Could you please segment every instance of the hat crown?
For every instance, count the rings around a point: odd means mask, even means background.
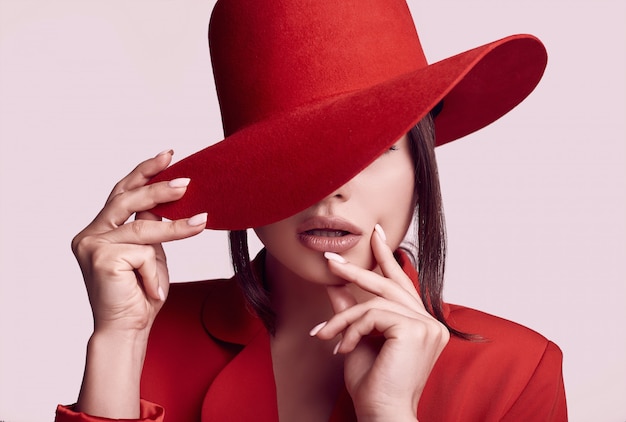
[[[271,1],[246,0],[219,0],[214,8],[209,28],[209,40],[213,69],[224,129],[227,136],[248,125],[312,102],[344,93],[366,88],[427,65],[409,9],[404,0],[278,0]]]

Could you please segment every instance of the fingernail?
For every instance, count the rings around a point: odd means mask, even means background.
[[[158,295],[161,301],[165,301],[165,295],[163,290],[161,286],[159,286],[158,289]]]
[[[189,178],[175,178],[177,179],[173,179],[168,182],[168,186],[172,188],[180,188],[187,187],[189,184],[191,179]]]
[[[387,240],[386,235],[382,227],[378,224],[375,225],[375,230],[379,235],[384,242]]]
[[[208,213],[204,212],[206,213],[201,213],[194,216],[193,216],[187,220],[187,224],[191,226],[196,226],[206,224]]]
[[[312,337],[316,335],[327,323],[327,321],[325,321],[318,324],[310,330],[309,335]]]
[[[339,349],[342,342],[341,339],[336,345],[333,350],[333,355],[336,355],[337,354]]]
[[[343,264],[347,263],[347,260],[340,255],[336,253],[330,252],[324,252],[324,257],[329,260],[332,261]]]
[[[156,157],[166,154],[168,154],[173,155],[174,151],[171,149],[165,149],[167,150],[162,151],[156,155]]]

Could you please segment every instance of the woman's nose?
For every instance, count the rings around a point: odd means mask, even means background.
[[[354,179],[352,179],[337,189],[325,198],[325,200],[336,201],[344,202],[349,200],[352,195],[353,191]]]

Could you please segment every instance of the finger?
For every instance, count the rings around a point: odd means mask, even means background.
[[[343,279],[356,285],[364,290],[381,297],[401,304],[417,311],[424,312],[423,305],[398,284],[372,271],[364,269],[347,261],[338,255],[325,252],[324,256],[329,260],[329,268],[332,273]]]
[[[93,274],[99,274],[98,278],[105,281],[100,283],[96,283],[96,289],[99,289],[101,295],[107,290],[110,285],[126,280],[130,272],[134,272],[136,277],[141,284],[146,295],[154,299],[159,299],[159,292],[160,282],[158,274],[158,269],[154,247],[149,246],[125,244],[109,244],[100,247],[93,251],[90,257],[91,261],[91,268],[90,272]]]
[[[154,248],[150,246],[144,246],[140,248],[137,248],[135,253],[124,256],[123,259],[127,261],[128,265],[135,270],[146,296],[154,300],[165,300],[165,294],[158,274],[158,270],[156,252]]]
[[[412,281],[406,274],[395,258],[391,249],[386,243],[385,239],[386,239],[383,228],[378,223],[371,238],[371,245],[374,256],[384,276],[396,282],[421,304],[421,299]]]
[[[380,332],[387,339],[399,338],[398,329],[400,322],[401,316],[392,312],[380,309],[374,309],[367,312],[360,318],[355,321],[348,327],[344,330],[342,338],[335,349],[334,353],[349,353],[354,350],[363,337],[367,336],[374,331]]]
[[[162,217],[159,216],[148,211],[144,211],[136,214],[136,220],[160,221],[162,221]],[[166,256],[163,247],[161,243],[157,243],[152,245],[154,247],[157,261],[166,264]]]
[[[137,220],[143,220],[158,221],[162,221],[162,217],[159,216],[151,212],[147,211],[140,211],[142,212],[137,212],[135,218]]]
[[[181,198],[184,194],[190,181],[188,178],[178,178],[170,181],[157,183],[147,186],[143,186],[119,194],[111,199],[96,218],[96,222],[101,222],[107,225],[107,227],[114,228],[122,225],[135,213],[149,210],[153,208],[158,204],[174,201]]]
[[[389,301],[378,297],[365,302],[357,304],[337,313],[322,326],[314,331],[312,329],[312,335],[326,340],[331,339],[343,331],[360,318],[373,309],[383,310],[395,313],[406,317],[413,318],[419,317],[420,314],[395,302]]]
[[[158,154],[154,157],[144,161],[138,165],[126,176],[116,184],[108,198],[107,203],[113,198],[119,194],[136,188],[145,185],[150,179],[163,170],[170,164],[173,154],[173,150],[169,149]]]
[[[419,315],[414,318],[408,317],[391,311],[379,309],[372,309],[355,321],[345,330],[341,341],[337,349],[337,353],[349,353],[355,349],[361,339],[374,331],[378,331],[388,340],[402,340],[405,350],[419,350],[420,346],[429,344],[436,346],[432,349],[438,355],[448,341],[449,333],[443,325],[436,320]],[[414,346],[406,346],[410,343]]]
[[[146,245],[150,245],[188,238],[197,234],[204,230],[207,219],[207,213],[202,213],[188,219],[169,221],[165,221],[137,220],[123,225],[114,230],[108,232],[101,235],[103,239],[112,243],[125,243]]]

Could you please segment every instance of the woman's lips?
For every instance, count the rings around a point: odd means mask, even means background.
[[[347,221],[337,217],[323,217],[317,216],[305,220],[298,228],[298,240],[306,247],[313,250],[321,252],[330,252],[341,253],[346,251],[355,246],[361,238],[361,232],[359,228]]]

